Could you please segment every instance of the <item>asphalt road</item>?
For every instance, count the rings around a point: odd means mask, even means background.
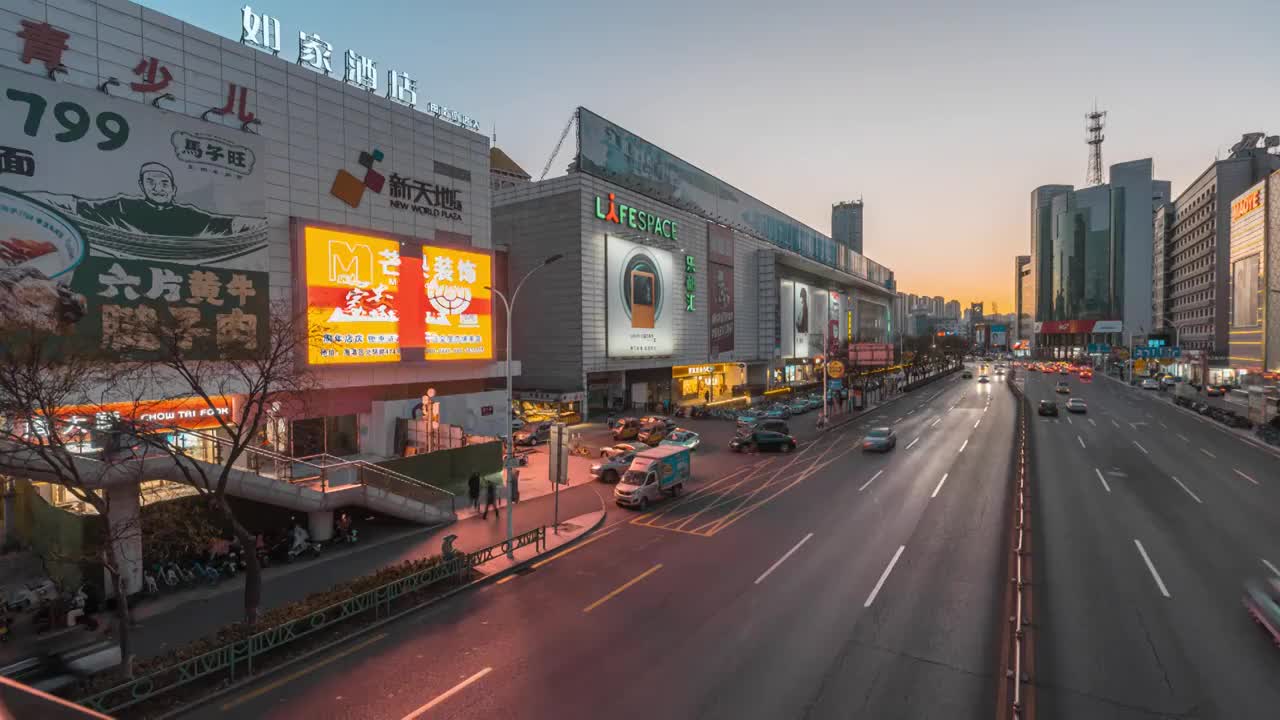
[[[1034,563],[1039,582],[1038,687],[1040,719],[1269,718],[1280,716],[1280,653],[1247,615],[1240,602],[1243,580],[1275,571],[1280,560],[1280,459],[1176,408],[1152,392],[1133,389],[1099,376],[1087,384],[1076,378],[1029,373],[1025,387],[1032,402],[1053,397],[1052,384],[1067,379],[1074,395],[1088,401],[1088,414],[1033,419],[1033,501],[1037,519]]]
[[[1002,535],[1014,417],[1013,395],[1001,384],[981,385],[956,375],[903,397],[862,421],[804,442],[794,454],[734,455],[714,447],[694,460],[695,485],[643,515],[611,506],[606,525],[586,542],[524,574],[415,614],[330,657],[208,705],[194,717],[331,718],[699,718],[989,718],[995,698]],[[862,455],[856,441],[866,426],[893,423],[899,435],[898,449],[883,455]]]

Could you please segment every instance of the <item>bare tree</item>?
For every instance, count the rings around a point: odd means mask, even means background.
[[[161,322],[149,329],[156,350],[151,368],[154,386],[164,387],[181,396],[198,398],[209,416],[216,420],[220,458],[215,464],[191,457],[173,434],[153,435],[153,441],[173,458],[184,479],[220,513],[245,551],[244,621],[253,626],[257,621],[261,597],[261,569],[255,549],[256,538],[239,519],[228,497],[229,480],[245,466],[240,462],[266,445],[268,424],[280,409],[297,408],[307,392],[314,389],[314,376],[308,371],[304,358],[307,347],[313,342],[304,313],[292,313],[286,303],[273,304],[265,329],[246,319],[236,327],[219,329],[215,353],[191,352],[198,341],[189,326],[177,321]],[[227,412],[222,398],[236,397],[232,412]]]
[[[116,601],[123,674],[132,675],[133,656],[130,634],[129,588],[125,570],[135,565],[123,550],[140,530],[133,520],[115,521],[108,485],[135,486],[143,478],[145,462],[131,449],[114,420],[114,412],[94,410],[107,407],[106,398],[112,398],[112,405],[137,403],[144,385],[135,364],[108,357],[95,348],[37,327],[8,326],[0,350],[0,471],[10,476],[52,483],[60,486],[101,517],[101,546],[97,559],[109,574]]]

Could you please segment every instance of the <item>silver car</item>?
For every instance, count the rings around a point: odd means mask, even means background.
[[[864,451],[869,451],[886,452],[896,447],[896,434],[891,427],[880,427],[871,429],[863,439],[861,446]]]
[[[619,479],[629,468],[634,458],[636,453],[634,451],[620,453],[604,459],[590,467],[590,471],[593,477],[603,482],[611,484],[617,483]]]

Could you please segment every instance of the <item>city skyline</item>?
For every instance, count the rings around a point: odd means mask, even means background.
[[[580,64],[553,50],[559,41],[600,32],[587,4],[404,7],[394,16],[351,16],[345,6],[278,0],[253,8],[282,19],[285,58],[300,29],[319,34],[335,46],[335,72],[341,73],[341,52],[348,47],[372,55],[382,73],[393,67],[416,77],[420,96],[466,112],[536,179],[576,105],[585,105],[827,234],[831,204],[857,196],[865,200],[865,255],[893,269],[899,286],[927,287],[963,301],[1014,305],[1006,257],[1028,251],[1027,188],[1056,182],[1084,186],[1087,163],[1083,114],[1095,104],[1109,112],[1103,164],[1152,156],[1158,176],[1172,180],[1175,195],[1246,131],[1271,131],[1263,121],[1280,113],[1280,100],[1255,91],[1249,73],[1241,73],[1266,26],[1236,21],[1264,8],[1261,2],[1232,2],[1232,10],[1209,15],[1162,4],[1159,24],[1149,22],[1148,9],[1087,2],[1054,9],[1049,23],[1043,9],[999,2],[980,12],[928,2],[912,7],[789,8],[783,17],[770,4],[742,4],[731,18],[713,9],[657,2],[648,8],[651,25],[665,30],[645,36],[650,52],[613,55],[607,62]],[[148,0],[146,5],[236,39],[240,29],[239,5]],[[1249,102],[1173,111],[1163,76],[1215,87],[1217,95],[1249,97]],[[784,57],[742,55],[740,47],[777,45],[780,38],[807,38]],[[562,175],[572,152],[561,150],[549,176]],[[924,177],[941,192],[920,196]],[[756,79],[747,86],[733,79],[745,72]],[[780,133],[782,127],[804,127],[804,132]],[[678,116],[660,109],[681,105]]]

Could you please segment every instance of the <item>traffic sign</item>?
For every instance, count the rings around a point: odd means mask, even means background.
[[[841,378],[844,376],[845,368],[843,364],[838,360],[833,360],[827,364],[827,373],[830,378]]]
[[[1108,354],[1112,347],[1106,343],[1088,343],[1088,354]]]
[[[1180,347],[1166,347],[1135,347],[1133,353],[1133,358],[1154,359],[1175,359],[1181,357],[1182,351]]]

